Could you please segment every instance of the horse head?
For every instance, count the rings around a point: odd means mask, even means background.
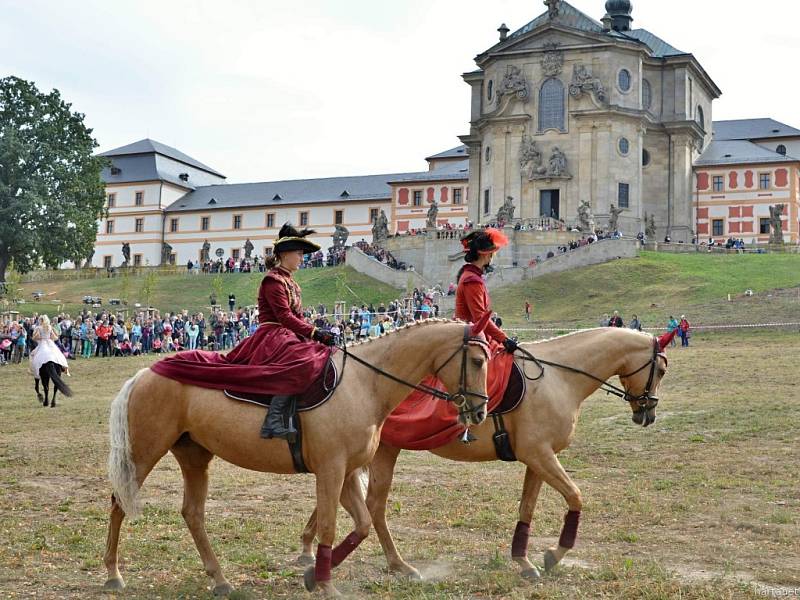
[[[631,405],[633,422],[646,427],[655,422],[656,418],[656,408],[659,400],[657,394],[658,388],[667,370],[668,362],[665,352],[667,346],[676,333],[674,331],[660,337],[646,336],[647,342],[640,351],[633,352],[623,367],[626,371],[619,376],[625,390],[625,400]]]

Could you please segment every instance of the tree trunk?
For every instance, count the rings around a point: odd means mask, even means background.
[[[6,272],[9,262],[9,257],[7,252],[0,252],[0,283],[5,283]]]

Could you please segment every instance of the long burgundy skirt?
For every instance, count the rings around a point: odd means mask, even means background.
[[[198,350],[179,352],[155,363],[150,368],[160,375],[188,384],[206,388],[223,389],[244,393],[255,393],[279,395],[290,395],[303,393],[321,374],[332,349],[314,341],[301,337],[282,326],[275,324],[264,324],[225,355],[215,352]]]

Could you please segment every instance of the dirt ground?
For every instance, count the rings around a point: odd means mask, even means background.
[[[426,576],[423,582],[407,582],[387,573],[377,540],[372,535],[333,575],[339,590],[353,598],[526,598],[737,599],[800,595],[800,485],[798,359],[800,332],[756,332],[697,335],[689,349],[670,349],[670,369],[662,385],[658,422],[646,430],[631,424],[629,410],[613,397],[597,394],[586,402],[573,446],[562,454],[562,461],[583,492],[585,502],[577,546],[560,568],[536,582],[523,581],[509,557],[524,468],[516,463],[458,464],[423,453],[401,454],[388,514],[399,549]],[[101,598],[105,572],[102,563],[110,490],[106,478],[108,405],[124,380],[152,359],[78,360],[69,381],[77,394],[54,409],[39,406],[25,365],[0,367],[0,596],[4,598]],[[254,474],[215,460],[208,506],[208,532],[238,598],[297,598],[307,596],[302,585],[302,567],[295,565],[300,533],[313,504],[313,477]],[[142,492],[146,507],[143,518],[123,526],[121,553],[126,598],[209,598],[209,584],[180,513],[180,472],[169,454],[149,477]],[[532,526],[531,555],[541,565],[541,552],[557,538],[565,506],[553,489],[543,489]],[[337,539],[350,532],[350,519],[341,513]]]

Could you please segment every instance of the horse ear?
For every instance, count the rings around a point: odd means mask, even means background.
[[[470,337],[476,337],[483,333],[488,323],[491,316],[491,312],[487,311],[476,323],[472,324],[470,331]]]
[[[676,335],[677,329],[673,329],[672,331],[664,334],[658,337],[659,351],[664,352],[666,348]]]

